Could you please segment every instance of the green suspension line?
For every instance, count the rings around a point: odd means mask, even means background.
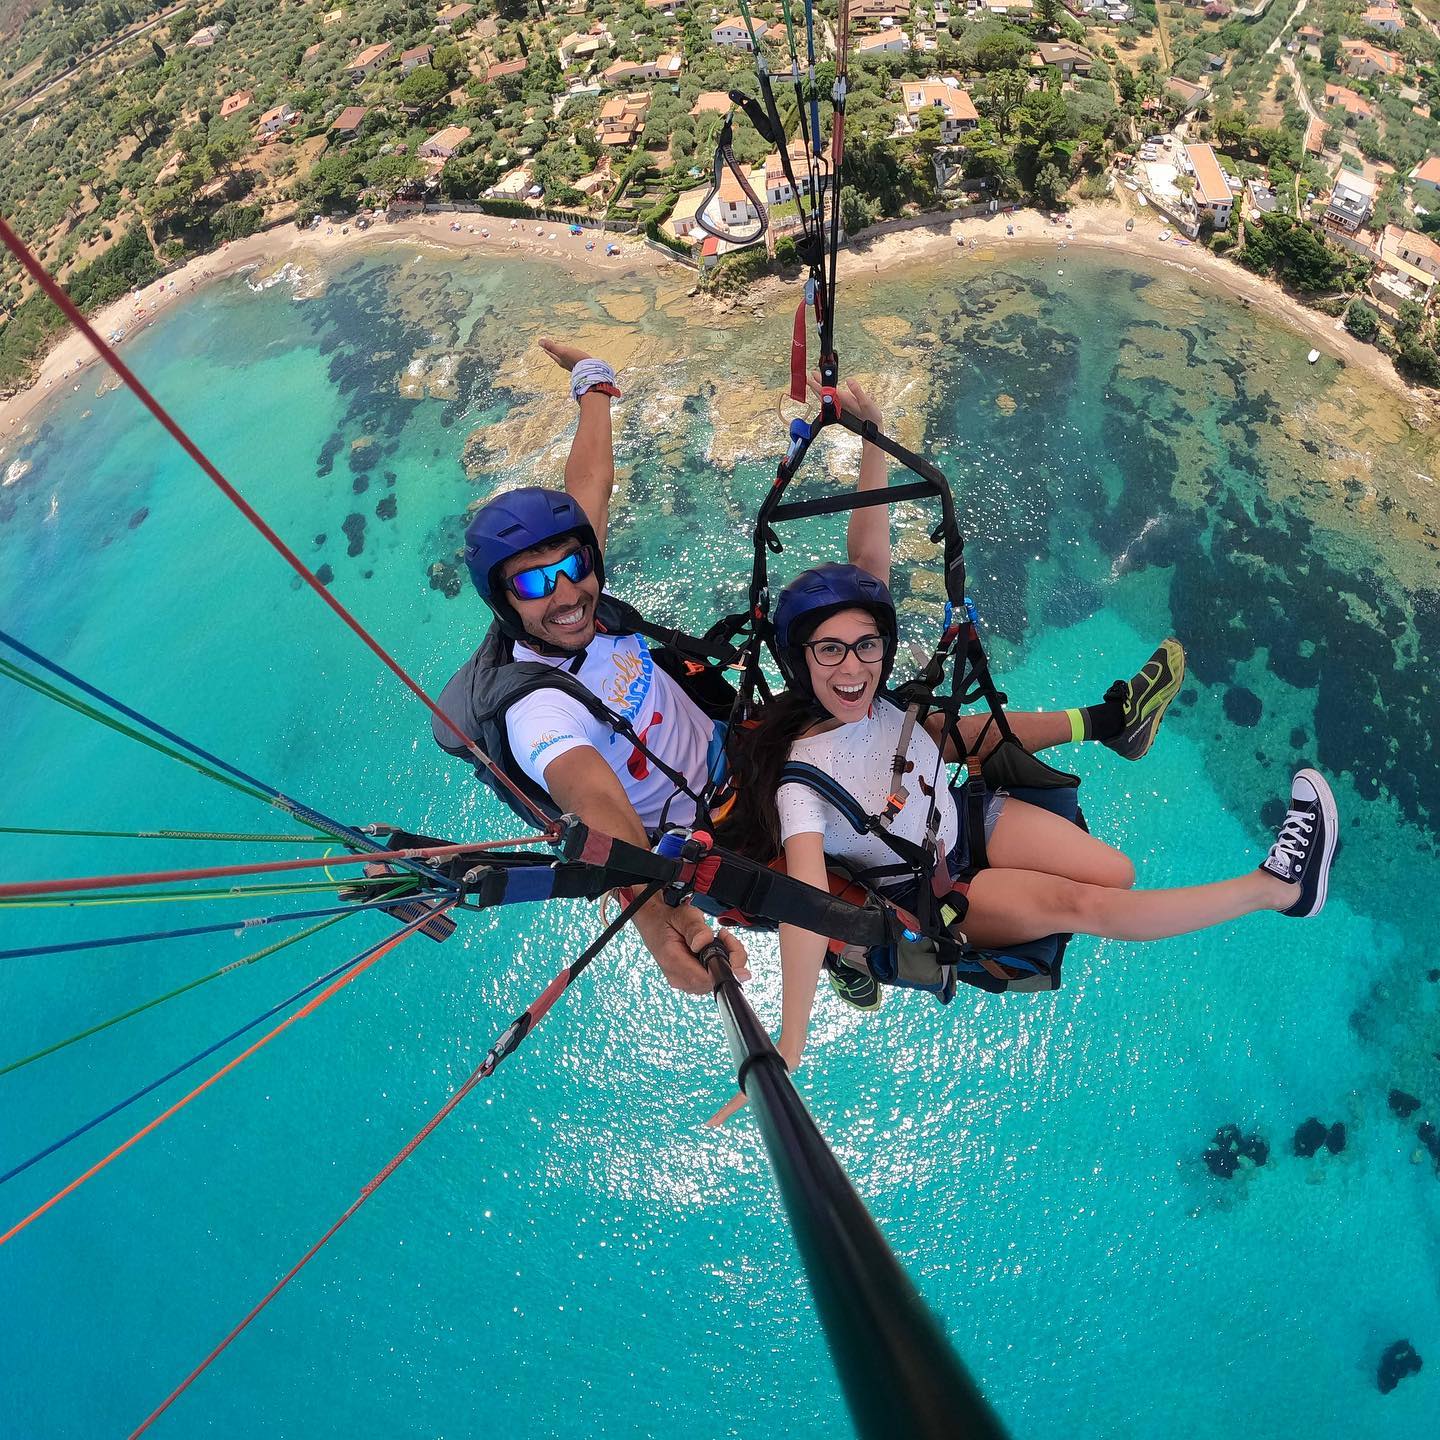
[[[12,1073],[54,1053],[214,980],[313,936],[349,916],[337,915],[322,921],[141,1004],[111,1017],[0,1068],[0,1077]],[[394,887],[394,894],[398,895],[412,888],[407,885]]]

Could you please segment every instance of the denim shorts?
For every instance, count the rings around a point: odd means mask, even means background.
[[[964,877],[971,868],[971,848],[968,831],[969,819],[969,810],[963,785],[954,788],[951,792],[958,812],[959,832],[957,842],[947,859],[952,876]],[[984,803],[984,836],[987,846],[992,836],[997,822],[1009,795],[1005,790],[987,791]]]

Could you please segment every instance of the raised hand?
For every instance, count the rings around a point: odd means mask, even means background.
[[[591,357],[588,352],[576,346],[541,337],[538,344],[553,361],[568,372],[580,361]]]

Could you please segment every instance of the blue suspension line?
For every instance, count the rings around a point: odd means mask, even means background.
[[[424,891],[410,891],[402,896],[392,895],[384,899],[364,902],[351,902],[335,907],[283,913],[189,927],[4,950],[0,950],[0,961],[73,952],[209,934],[246,931],[277,923],[295,922],[378,908],[414,900],[434,900],[440,898],[438,894]]]
[[[371,837],[283,794],[278,790],[165,727],[43,656],[1,628],[0,642],[84,693],[245,784],[266,794],[296,818],[318,830],[328,833],[361,851],[381,851],[387,847]],[[458,889],[455,881],[419,861],[395,862],[422,875],[449,891]]]
[[[226,1036],[210,1045],[168,1072],[0,1175],[0,1185],[4,1184],[182,1073],[258,1026],[296,1004],[308,995],[361,964],[388,941],[381,941],[328,972]]]

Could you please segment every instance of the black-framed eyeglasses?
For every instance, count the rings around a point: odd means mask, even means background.
[[[509,577],[506,584],[517,598],[529,601],[548,597],[556,590],[559,576],[563,575],[573,583],[577,583],[591,574],[594,568],[592,555],[589,546],[582,547],[554,562],[544,565],[526,568]]]
[[[804,646],[820,666],[831,668],[840,665],[851,652],[863,663],[879,663],[884,660],[887,648],[887,640],[879,634],[870,634],[850,643],[829,639],[806,642]]]

